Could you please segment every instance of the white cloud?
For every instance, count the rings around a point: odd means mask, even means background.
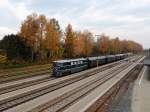
[[[51,17],[55,17],[59,21],[62,28],[65,29],[66,25],[70,22],[72,24],[74,29],[77,30],[81,30],[88,29],[92,31],[96,34],[103,32],[113,37],[114,37],[118,36],[123,38],[134,39],[138,41],[143,43],[145,47],[150,47],[146,42],[144,44],[144,39],[147,40],[149,33],[150,26],[149,22],[150,16],[147,12],[148,9],[144,10],[146,6],[147,7],[150,6],[150,0],[123,0],[125,1],[119,0],[91,0],[83,2],[84,1],[78,0],[59,0],[61,1],[57,0],[60,4],[55,4],[55,2],[52,2],[48,0],[41,0],[43,4],[40,5],[42,6],[36,6],[40,0],[21,0],[17,2],[14,0],[1,0],[0,7],[0,11],[5,11],[4,13],[0,15],[0,17],[3,21],[7,21],[7,23],[5,24],[11,24],[11,22],[15,21],[17,25],[11,26],[0,23],[0,37],[3,37],[4,34],[16,32],[16,28],[18,30],[21,23],[26,17],[27,15],[32,13],[36,8],[36,13],[40,14],[41,12],[50,18]],[[10,21],[12,17],[14,20]],[[4,26],[6,27],[1,27]]]
[[[23,20],[23,18],[24,20],[26,16],[32,12],[32,10],[27,9],[27,5],[26,7],[27,3],[29,3],[33,0],[27,0],[30,2],[25,3],[27,2],[19,2],[17,3],[13,2],[13,3],[8,0],[2,0],[0,4],[0,8],[4,11],[6,11],[6,15],[10,15],[14,17],[11,18],[17,18],[15,19],[19,20],[19,22]]]
[[[2,13],[0,16],[1,20],[2,18],[2,23],[0,23],[0,38],[1,40],[4,36],[5,35],[12,33],[16,33],[18,31],[22,21],[26,18],[27,15],[31,13],[31,11],[27,9],[26,3],[24,2],[14,3],[16,2],[11,2],[8,0],[2,0],[0,4],[0,9]]]
[[[150,0],[130,0],[130,5],[134,8],[146,6],[150,5]]]
[[[5,6],[7,6],[9,4],[8,0],[1,0],[0,3],[0,7]]]
[[[27,15],[29,15],[32,11],[27,10],[25,3],[19,3],[14,7],[16,8],[12,7],[11,8],[12,12],[16,17],[17,18],[20,20],[21,20],[25,19]]]
[[[98,30],[98,27],[94,27],[89,30],[94,30],[96,34],[106,33],[108,35],[112,38],[119,37],[119,38],[129,40],[127,39],[132,40],[139,42],[140,43],[145,47],[143,48],[148,48],[150,47],[149,45],[150,39],[148,33],[149,35],[149,26],[147,26],[143,23],[139,23],[141,24],[127,25],[121,26],[117,26],[106,28],[105,28]]]
[[[6,27],[0,27],[0,39],[2,39],[5,35],[12,34],[13,32],[13,34],[17,33],[17,30],[8,28]]]
[[[12,13],[18,20],[22,20],[26,18],[27,15],[29,15],[32,11],[27,9],[26,3],[22,2],[18,3],[14,6],[11,5],[11,4],[8,4],[9,5],[9,8]],[[11,6],[10,5],[11,5]]]

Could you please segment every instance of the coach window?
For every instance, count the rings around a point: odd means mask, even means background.
[[[78,64],[80,64],[80,61],[78,61]]]

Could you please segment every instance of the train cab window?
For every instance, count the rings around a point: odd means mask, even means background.
[[[82,64],[82,61],[79,61],[79,64]]]
[[[59,66],[63,66],[63,64],[61,63],[54,63],[54,64],[55,67]]]
[[[74,65],[73,61],[72,63],[71,61],[71,65]]]
[[[70,62],[66,62],[62,64],[64,65],[62,66],[70,65]]]

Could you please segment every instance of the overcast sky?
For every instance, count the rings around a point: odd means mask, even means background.
[[[4,35],[12,33],[16,33],[19,29],[22,21],[26,18],[26,16],[34,12],[38,13],[39,14],[44,14],[48,17],[51,18],[55,17],[59,22],[62,29],[66,27],[68,23],[72,24],[74,29],[77,30],[81,30],[86,29],[90,30],[93,34],[97,35],[98,34],[104,33],[112,38],[119,37],[122,39],[129,39],[134,40],[140,43],[145,47],[143,48],[149,48],[150,46],[150,0],[0,0],[0,37],[1,39]]]

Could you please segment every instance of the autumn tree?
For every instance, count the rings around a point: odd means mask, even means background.
[[[46,48],[48,52],[46,53],[48,53],[47,55],[49,58],[49,54],[51,58],[53,57],[57,57],[59,54],[60,46],[61,32],[59,24],[57,20],[55,19],[51,19],[47,22],[46,27],[46,33],[45,37],[46,36],[44,40],[44,43]]]
[[[72,58],[76,57],[98,55],[101,53],[102,55],[111,54],[123,53],[130,52],[138,52],[142,50],[142,46],[138,43],[134,41],[126,40],[119,40],[119,38],[111,39],[107,36],[103,34],[99,36],[96,42],[94,42],[92,33],[91,32],[87,30],[83,32],[79,31],[80,32],[73,31],[72,27],[69,23],[66,29],[64,34],[63,36],[58,21],[55,19],[49,19],[44,15],[38,15],[34,13],[30,15],[24,20],[18,33],[19,37],[24,41],[31,50],[32,52],[32,60],[35,59],[41,60],[42,59],[47,58],[49,59],[61,57],[62,55],[68,58]],[[61,39],[64,37],[64,40]]]
[[[101,54],[105,55],[109,53],[109,37],[104,35],[103,33],[98,39],[97,42],[98,40],[99,46],[99,50]]]
[[[113,54],[119,54],[121,51],[121,44],[119,38],[118,37],[114,39],[110,39],[110,47],[109,50],[110,48],[110,53]]]
[[[127,41],[128,47],[128,51],[136,53],[139,51],[142,51],[143,49],[143,47],[141,45],[134,41],[129,40]]]
[[[36,54],[36,57],[38,57],[38,59],[42,59],[45,51],[44,50],[45,48],[47,52],[46,53],[48,56],[49,58],[49,54],[52,57],[56,56],[58,54],[59,48],[59,43],[61,35],[61,32],[60,27],[57,20],[53,19],[48,19],[43,15],[32,14],[27,17],[27,18],[23,23],[21,27],[21,29],[19,33],[20,36],[23,37],[23,38],[32,49],[33,53],[31,54]]]
[[[92,52],[93,48],[93,37],[92,33],[87,30],[86,29],[83,33],[84,41],[83,54],[85,57],[90,56]]]
[[[33,61],[34,53],[36,53],[38,50],[39,45],[37,36],[39,31],[39,29],[38,16],[36,14],[32,14],[28,16],[27,16],[26,20],[22,23],[21,28],[19,33],[18,33],[28,45],[32,50],[32,59]]]
[[[83,54],[84,48],[84,40],[83,33],[81,32],[75,32],[75,36],[74,45],[74,54],[79,57],[80,56]]]
[[[74,44],[75,38],[75,34],[72,28],[71,24],[68,24],[68,25],[65,32],[65,46],[64,44],[65,52],[65,57],[70,58],[74,57]]]
[[[43,59],[43,55],[42,55],[44,51],[43,50],[43,45],[44,47],[43,42],[44,37],[45,39],[46,28],[47,20],[45,16],[46,15],[39,15],[37,19],[38,27],[39,27],[38,30],[39,28],[37,35],[37,41],[39,46],[38,47],[38,53],[39,57],[38,55],[39,59]]]
[[[92,56],[100,56],[99,45],[98,41],[94,41],[93,43],[93,47]]]
[[[124,53],[129,52],[128,45],[128,44],[127,40],[122,40],[121,42],[120,40],[121,48],[121,53]]]

